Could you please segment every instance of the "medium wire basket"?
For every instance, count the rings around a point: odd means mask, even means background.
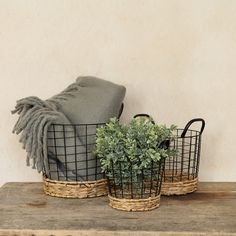
[[[94,153],[96,138],[96,129],[104,124],[100,123],[98,124],[78,124],[74,125],[62,124],[52,124],[48,130],[47,147],[48,155],[47,162],[44,166],[43,178],[44,182],[44,189],[45,193],[52,196],[72,198],[83,198],[101,196],[107,194],[107,182],[101,170],[100,158]]]
[[[201,145],[202,134],[205,127],[205,122],[202,118],[197,118],[189,121],[186,125],[184,129],[177,129],[174,140],[170,142],[170,148],[175,150],[175,155],[167,157],[165,160],[165,168],[161,190],[161,194],[166,195],[180,195],[189,193],[193,192],[197,190],[198,180],[198,176],[200,159]],[[201,127],[200,131],[188,129],[194,122],[201,122]]]

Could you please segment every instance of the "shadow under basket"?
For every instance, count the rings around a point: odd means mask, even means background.
[[[108,177],[108,184],[109,192],[108,196],[109,200],[109,204],[112,208],[125,211],[149,211],[159,207],[160,203],[160,196],[162,177],[164,164],[164,160],[157,162],[152,162],[150,168],[144,168],[141,174],[136,175],[134,170],[132,170],[132,165],[131,165],[129,177],[123,175],[123,172],[127,174],[122,167],[120,163],[113,165],[113,175]]]
[[[47,145],[48,157],[43,169],[43,174],[44,192],[50,196],[66,198],[86,198],[97,197],[107,195],[107,181],[104,175],[101,171],[100,159],[94,153],[96,141],[96,129],[102,126],[104,124],[82,124],[78,125],[56,124],[52,124],[48,130]]]
[[[165,169],[162,182],[161,193],[163,195],[182,195],[186,194],[191,193],[197,190],[198,182],[198,176],[200,159],[201,143],[201,136],[205,126],[205,121],[200,118],[190,120],[184,129],[177,129],[175,138],[170,144],[170,149],[175,150],[176,154],[172,156],[166,158],[165,163]],[[198,121],[202,122],[201,131],[191,130],[188,128],[195,122],[200,122]]]

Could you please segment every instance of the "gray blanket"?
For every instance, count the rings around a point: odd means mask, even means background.
[[[27,97],[16,102],[15,110],[11,113],[19,113],[19,118],[12,132],[17,134],[21,133],[20,141],[27,152],[27,165],[31,165],[40,172],[44,170],[51,179],[70,180],[92,180],[101,178],[101,175],[94,177],[95,167],[97,159],[94,156],[93,149],[95,141],[95,136],[96,126],[92,125],[88,126],[84,125],[72,126],[76,124],[86,124],[105,123],[112,117],[118,117],[121,105],[125,95],[125,87],[103,80],[93,77],[79,77],[76,81],[59,94],[51,98],[44,101],[36,97]],[[79,158],[78,162],[73,161]],[[67,124],[63,127],[61,124]]]

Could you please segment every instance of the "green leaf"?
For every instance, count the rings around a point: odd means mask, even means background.
[[[164,125],[158,125],[154,124],[149,120],[141,117],[138,119],[132,119],[130,123],[126,125],[120,125],[117,118],[113,118],[105,125],[97,129],[96,138],[96,149],[95,153],[101,158],[101,167],[103,172],[105,172],[108,177],[112,178],[114,177],[117,184],[121,183],[121,179],[123,184],[127,184],[131,181],[131,177],[133,182],[140,180],[142,172],[147,179],[151,174],[150,168],[151,168],[153,164],[159,165],[161,159],[176,154],[176,150],[170,149],[167,150],[159,148],[160,143],[166,140],[172,140],[174,136],[173,133],[176,129],[176,125],[171,125],[169,129]],[[155,175],[153,179],[157,178]]]

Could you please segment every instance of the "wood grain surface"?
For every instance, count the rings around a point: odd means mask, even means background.
[[[155,210],[147,212],[126,212],[115,210],[109,207],[107,197],[103,197],[91,199],[66,199],[47,196],[43,192],[42,183],[6,183],[0,190],[0,236],[12,235],[19,236],[40,236],[44,235],[51,236],[73,235],[86,236],[106,236],[110,235],[123,236],[129,236],[133,235],[137,236],[170,235],[215,235],[236,235],[236,183],[200,183],[198,192],[182,196],[161,197],[161,204],[159,208]]]

